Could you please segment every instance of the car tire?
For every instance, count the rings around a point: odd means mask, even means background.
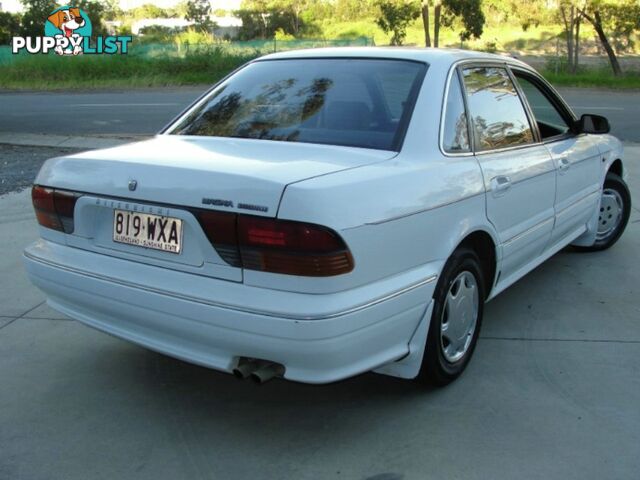
[[[604,250],[609,248],[616,243],[626,228],[631,212],[631,196],[627,185],[621,177],[613,173],[607,173],[603,188],[598,223],[598,230],[595,242],[590,246],[573,246],[574,249],[581,252],[591,252]]]
[[[485,296],[485,289],[480,260],[473,250],[462,247],[455,251],[445,264],[433,296],[434,304],[421,368],[417,378],[419,382],[437,386],[444,386],[456,379],[465,369],[475,349],[482,321]]]

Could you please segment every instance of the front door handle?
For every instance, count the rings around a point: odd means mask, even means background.
[[[500,196],[505,194],[511,187],[511,182],[509,177],[505,176],[498,176],[491,179],[490,185],[494,196]]]
[[[562,156],[558,158],[558,168],[561,173],[565,173],[571,166],[571,162],[569,160],[567,156]]]

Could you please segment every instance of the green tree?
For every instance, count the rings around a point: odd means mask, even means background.
[[[211,12],[211,5],[209,0],[188,0],[186,7],[186,19],[195,23],[197,29],[201,31],[210,31],[214,26],[209,16]]]
[[[57,6],[55,0],[22,0],[22,4],[24,9],[24,13],[22,19],[21,35],[26,36],[38,36],[43,35],[45,22],[50,14]]]
[[[172,13],[153,4],[147,3],[133,9],[129,11],[129,16],[135,20],[154,18],[172,18]]]
[[[613,42],[615,47],[618,51],[632,50],[635,44],[634,35],[637,39],[640,32],[640,2],[629,0],[615,4],[610,4],[603,6],[602,11],[606,23],[610,25],[612,33]]]
[[[361,20],[361,19],[375,16],[379,13],[379,9],[377,0],[336,0],[333,2],[326,2],[330,6],[329,13],[329,17],[343,21]],[[325,2],[314,2],[320,4],[325,3]]]
[[[457,19],[462,22],[463,29],[459,34],[461,40],[467,40],[472,37],[478,38],[482,35],[484,25],[486,20],[482,8],[481,0],[423,0],[421,4],[421,9],[423,22],[423,26],[425,33],[425,45],[428,47],[432,46],[431,41],[429,15],[430,17],[429,9],[433,8],[434,24],[433,47],[439,47],[439,34],[441,26],[452,27]]]
[[[608,57],[613,73],[617,76],[622,74],[622,70],[617,57],[617,54],[610,40],[610,33],[626,36],[631,42],[631,33],[640,29],[640,6],[637,0],[585,0],[583,6],[579,9],[580,13],[592,26],[596,32],[600,42]]]
[[[278,8],[289,13],[291,18],[292,34],[297,37],[301,32],[303,25],[302,15],[304,11],[308,9],[310,4],[314,2],[311,0],[279,0],[276,4],[276,8]]]
[[[554,20],[550,14],[552,12],[547,6],[546,1],[540,0],[482,0],[482,9],[486,16],[490,18],[493,25],[503,25],[507,23],[516,23],[521,27],[523,31],[527,31],[531,27],[537,27],[541,24],[550,23]]]
[[[244,0],[241,5],[241,9],[234,13],[241,19],[243,24],[239,34],[242,39],[267,38],[273,38],[276,31],[281,31],[285,35],[299,36],[303,32],[311,32],[315,29],[309,19],[308,11],[317,11],[317,7],[312,0]]]
[[[166,9],[171,18],[186,18],[188,10],[188,0],[184,0],[174,5],[176,6]]]
[[[119,0],[103,0],[102,2],[104,5],[104,10],[103,19],[105,20],[112,21],[122,17],[124,13],[120,6]]]
[[[92,26],[92,36],[106,35],[107,33],[104,25],[103,20],[107,14],[107,9],[109,8],[109,4],[103,1],[97,0],[74,0],[71,4],[71,6],[77,7],[84,11],[90,18]]]
[[[19,14],[15,14],[8,12],[0,12],[0,44],[10,44],[12,37],[20,35],[20,24],[21,18]]]
[[[567,68],[570,73],[576,73],[579,62],[580,34],[580,30],[582,17],[574,1],[572,0],[561,0],[558,5],[558,15],[562,22],[564,35],[567,47]]]
[[[390,41],[391,45],[402,45],[406,36],[406,28],[420,15],[420,11],[416,3],[399,0],[383,0],[378,3],[379,11],[379,15],[376,19],[376,24],[386,33],[392,33]]]
[[[22,22],[21,34],[24,36],[39,36],[44,34],[44,25],[48,17],[58,6],[54,0],[22,0],[24,11]],[[107,13],[110,6],[109,2],[97,0],[77,0],[72,2],[72,6],[77,7],[84,11],[90,18],[92,26],[92,35],[102,35],[106,33],[102,20]]]

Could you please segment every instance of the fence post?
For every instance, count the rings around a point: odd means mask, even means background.
[[[273,52],[276,53],[277,51],[277,40],[275,36],[274,35],[273,44]]]

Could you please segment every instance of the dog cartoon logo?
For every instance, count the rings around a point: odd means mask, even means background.
[[[47,54],[52,51],[61,56],[68,56],[104,54],[110,55],[119,54],[127,54],[134,37],[130,35],[98,35],[92,38],[92,24],[87,14],[82,9],[69,5],[54,9],[45,20],[44,31],[44,36],[13,36],[11,44],[11,52],[16,55],[21,53],[36,54]]]
[[[91,22],[85,12],[78,8],[69,6],[63,6],[56,9],[49,15],[45,24],[45,36],[54,37],[61,40],[63,37],[67,42],[58,40],[55,52],[59,55],[76,55],[83,54],[83,41],[84,37],[90,37],[92,29]],[[66,48],[60,44],[67,44]]]

